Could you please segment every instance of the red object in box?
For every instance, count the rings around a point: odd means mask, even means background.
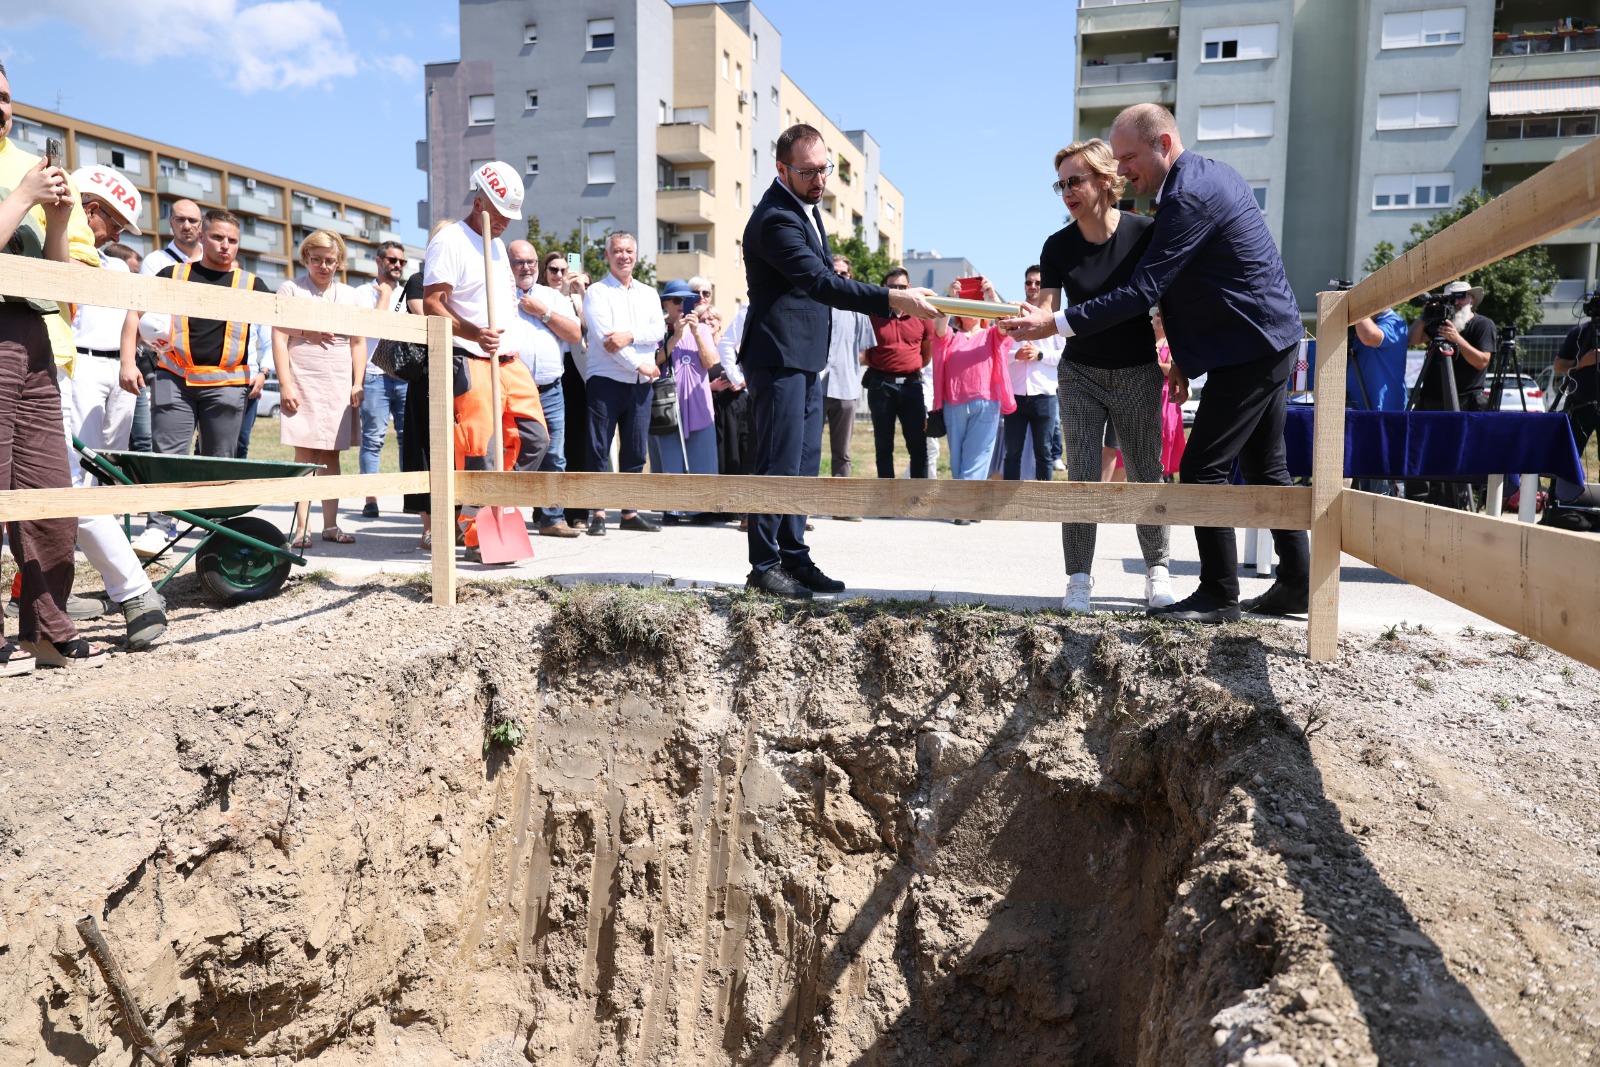
[[[979,277],[964,277],[956,279],[959,290],[958,297],[966,299],[983,299],[983,279]]]

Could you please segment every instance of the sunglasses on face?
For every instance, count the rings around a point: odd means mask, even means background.
[[[406,264],[408,258],[404,257],[384,256],[386,257],[382,257],[384,262],[394,265],[402,266]]]
[[[1052,184],[1051,188],[1056,195],[1061,195],[1067,190],[1075,190],[1091,179],[1089,175],[1073,175],[1062,181],[1058,181]]]

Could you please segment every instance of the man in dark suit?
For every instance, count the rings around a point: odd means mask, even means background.
[[[1159,301],[1175,367],[1184,380],[1204,374],[1208,377],[1180,467],[1180,479],[1187,484],[1226,484],[1236,458],[1249,484],[1290,485],[1283,437],[1287,384],[1304,330],[1280,256],[1251,190],[1233,167],[1184,151],[1171,113],[1155,104],[1143,104],[1124,109],[1113,125],[1109,142],[1123,174],[1136,194],[1160,198],[1152,238],[1129,284],[1052,316],[1048,309],[1027,309],[1021,317],[1002,321],[1002,328],[1020,338],[1037,339],[1059,332],[1066,337],[1091,334],[1148,311]],[[1172,619],[1214,623],[1241,617],[1234,528],[1195,527],[1201,570],[1198,590],[1182,601],[1149,611]],[[1265,594],[1243,604],[1243,609],[1272,616],[1306,612],[1309,586],[1309,544],[1305,531],[1272,531],[1279,560],[1277,580]]]
[[[745,373],[752,404],[755,475],[818,476],[823,424],[823,396],[818,374],[827,366],[832,307],[886,318],[892,311],[930,319],[938,314],[925,300],[930,290],[890,290],[836,276],[818,206],[833,168],[819,130],[800,123],[783,132],[777,143],[777,178],[755,208],[742,237],[750,298],[739,361]],[[746,586],[796,600],[844,590],[844,584],[825,575],[812,561],[804,537],[805,515],[752,515],[748,530],[751,570]]]

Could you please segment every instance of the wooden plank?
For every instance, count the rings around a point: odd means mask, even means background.
[[[1600,667],[1600,538],[1353,491],[1343,494],[1344,551],[1409,583],[1448,600],[1592,666]]]
[[[1600,215],[1600,139],[1585,144],[1369,276],[1349,292],[1351,321],[1359,320],[1528,247],[1574,225]]]
[[[239,481],[164,483],[144,485],[0,491],[0,516],[5,522],[65,517],[275,504],[339,497],[359,497],[424,491],[427,486],[427,474],[421,472],[321,477],[301,477]]]
[[[0,293],[12,296],[57,300],[115,308],[125,308],[322,331],[371,338],[387,338],[420,342],[427,340],[426,321],[421,317],[264,293],[248,292],[113,271],[86,269],[80,264],[66,264],[14,256],[0,256]]]
[[[457,472],[454,493],[458,503],[526,507],[556,499],[571,507],[632,507],[729,512],[835,514],[915,518],[960,518],[1263,527],[1304,530],[1310,527],[1311,491],[1302,487],[1012,481],[980,481],[629,474]]]
[[[428,320],[429,374],[430,465],[426,485],[431,497],[430,528],[433,546],[431,555],[433,604],[441,606],[454,606],[456,599],[455,500],[453,375],[452,370],[452,323],[448,318],[431,316]]]
[[[1345,420],[1344,410],[1348,337],[1347,294],[1340,292],[1320,293],[1316,351],[1314,427],[1312,465],[1309,610],[1308,615],[1308,654],[1313,661],[1331,661],[1337,657],[1341,540],[1340,503],[1343,492]]]

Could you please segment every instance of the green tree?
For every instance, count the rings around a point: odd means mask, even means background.
[[[843,256],[850,261],[854,279],[872,284],[881,284],[885,274],[891,269],[900,265],[899,261],[892,258],[884,250],[871,248],[864,238],[863,229],[858,226],[850,238],[834,236],[831,241],[834,254]]]
[[[544,231],[538,217],[530,215],[527,220],[526,240],[534,246],[541,258],[551,252],[566,254],[580,253],[585,271],[593,279],[602,278],[607,271],[604,255],[605,233],[591,236],[591,240],[585,245],[579,228],[574,227],[564,240]],[[641,248],[641,256],[634,270],[634,277],[647,285],[655,285],[655,264],[644,256]]]
[[[1393,243],[1385,240],[1378,243],[1362,265],[1363,273],[1368,274],[1374,273],[1390,262],[1396,257]]]
[[[1469,284],[1484,287],[1484,298],[1475,310],[1500,326],[1515,325],[1519,331],[1525,331],[1542,321],[1541,299],[1553,290],[1559,276],[1543,246],[1534,246],[1483,267],[1465,276]],[[1492,198],[1482,190],[1471,190],[1463,195],[1456,205],[1436,214],[1427,221],[1414,224],[1402,251],[1408,252],[1430,237],[1489,203]],[[1367,270],[1375,269],[1394,257],[1392,245],[1382,241],[1363,265]],[[1414,319],[1423,306],[1420,298],[1415,298],[1402,308],[1408,319]]]

